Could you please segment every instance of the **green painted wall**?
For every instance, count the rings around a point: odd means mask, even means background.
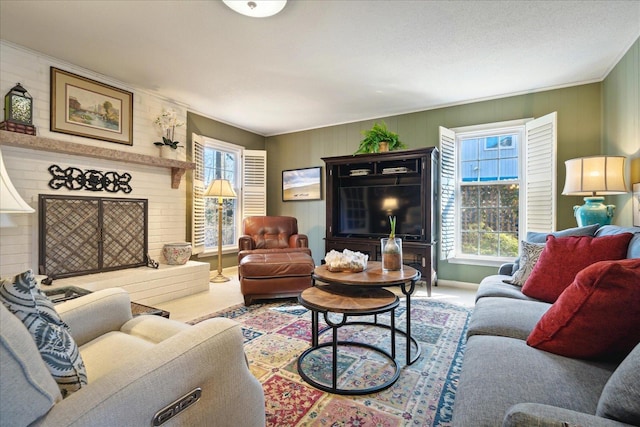
[[[602,153],[613,155],[623,155],[627,157],[626,168],[627,185],[640,181],[640,37],[609,74],[603,82],[603,99],[602,108],[603,124]],[[632,224],[632,200],[631,193],[623,195],[607,197],[606,202],[615,204],[617,208],[614,218],[614,223],[627,226]]]
[[[438,146],[438,126],[456,127],[533,117],[539,117],[554,111],[558,111],[558,169],[549,173],[557,173],[558,195],[563,189],[565,172],[564,161],[576,157],[598,154],[601,149],[601,83],[595,83],[566,88],[461,105],[383,118],[390,128],[411,148]],[[273,214],[283,214],[295,216],[299,219],[301,231],[308,234],[315,261],[319,262],[324,254],[324,226],[325,222],[324,201],[312,202],[281,202],[281,171],[301,167],[324,165],[320,157],[350,154],[356,150],[361,138],[360,131],[372,127],[374,120],[360,122],[276,136],[267,138],[266,147],[268,154],[268,213]],[[486,275],[495,273],[496,268],[461,265],[440,261],[438,267],[438,277],[444,279],[477,283]],[[575,226],[572,207],[580,198],[558,196],[557,225],[559,229]]]
[[[539,117],[554,111],[558,111],[558,162],[556,171],[549,171],[557,175],[557,229],[576,226],[572,210],[573,205],[583,203],[580,197],[561,196],[565,175],[564,161],[572,158],[600,154],[626,155],[637,160],[640,156],[639,126],[640,96],[639,78],[640,58],[640,40],[636,42],[603,82],[510,97],[382,118],[409,148],[438,146],[438,126],[457,127],[517,119]],[[361,138],[360,131],[371,127],[375,120],[370,120],[275,136],[266,138],[189,112],[187,119],[188,141],[192,132],[255,149],[267,149],[268,187],[268,203],[267,210],[270,215],[290,215],[298,218],[300,231],[308,235],[316,264],[324,255],[325,200],[302,202],[282,202],[281,175],[283,170],[323,165],[322,157],[351,154],[356,150]],[[451,264],[441,261],[438,266],[439,277],[443,279],[477,283],[487,275],[495,273],[495,268]],[[631,221],[630,195],[612,197],[610,202],[618,205],[618,212],[613,221],[618,224],[629,225]],[[223,257],[224,266],[235,265],[236,257],[230,254]],[[215,256],[210,259],[215,270],[217,261]],[[633,170],[630,176],[640,176],[640,171]],[[634,164],[640,169],[640,160]]]
[[[265,150],[265,139],[263,136],[222,123],[194,113],[187,112],[187,144],[189,148],[189,159],[191,162],[192,133],[193,133],[242,146],[248,149],[259,150]],[[210,271],[216,271],[218,266],[218,259],[217,254],[209,257],[202,257],[194,256],[192,259],[203,262],[210,262]],[[223,267],[228,267],[237,265],[237,252],[229,254],[223,254]],[[186,241],[191,241],[191,204],[187,202],[187,230]],[[187,172],[187,200],[191,200],[192,190],[192,172]]]

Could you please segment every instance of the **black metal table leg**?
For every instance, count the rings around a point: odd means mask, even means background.
[[[420,278],[420,274],[418,277],[411,281],[409,289],[408,290],[406,286],[406,282],[401,285],[401,289],[406,298],[406,338],[407,336],[406,345],[406,364],[410,365],[417,361],[421,353],[421,349],[419,345],[417,345],[417,350],[416,354],[412,359],[411,354],[411,344],[412,340],[411,331],[411,294],[414,292],[416,283]]]

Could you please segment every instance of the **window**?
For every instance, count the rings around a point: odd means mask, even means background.
[[[457,187],[460,198],[458,220],[459,234],[457,252],[466,256],[482,256],[502,258],[516,257],[518,253],[519,197],[520,180],[519,175],[519,147],[524,130],[523,126],[511,129],[503,129],[497,134],[493,131],[456,133],[456,143],[459,161],[457,165],[459,170]]]
[[[514,258],[518,255],[519,242],[527,231],[553,231],[555,226],[555,113],[527,123],[525,120],[476,126],[453,130],[440,128],[441,153],[441,259],[477,264],[494,265]]]
[[[246,150],[240,146],[193,134],[193,160],[196,164],[193,183],[192,243],[195,253],[209,254],[218,250],[218,202],[217,198],[203,197],[204,191],[214,179],[228,179],[238,195],[237,199],[223,199],[222,208],[222,239],[223,251],[236,251],[238,239],[241,232],[242,220],[246,215],[266,215],[266,151]]]
[[[240,172],[242,151],[241,147],[207,138],[205,138],[202,155],[203,185],[204,189],[208,188],[209,184],[216,179],[225,179],[229,181],[236,192],[240,192]],[[222,199],[222,240],[223,250],[236,247],[239,234],[238,226],[240,222],[241,213],[239,209],[240,199]],[[218,250],[218,202],[216,198],[206,197],[204,201],[204,252]]]

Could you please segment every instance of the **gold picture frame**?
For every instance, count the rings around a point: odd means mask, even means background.
[[[50,127],[51,131],[101,140],[133,146],[133,93],[86,78],[51,66],[51,116]]]

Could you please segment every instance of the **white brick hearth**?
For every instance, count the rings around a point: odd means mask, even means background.
[[[87,275],[54,280],[51,286],[42,285],[43,290],[47,290],[69,286],[77,287],[92,291],[115,287],[123,288],[129,293],[132,301],[147,305],[152,305],[209,290],[209,264],[195,261],[189,261],[184,265],[171,265],[161,264],[158,269],[146,267],[141,267]]]

